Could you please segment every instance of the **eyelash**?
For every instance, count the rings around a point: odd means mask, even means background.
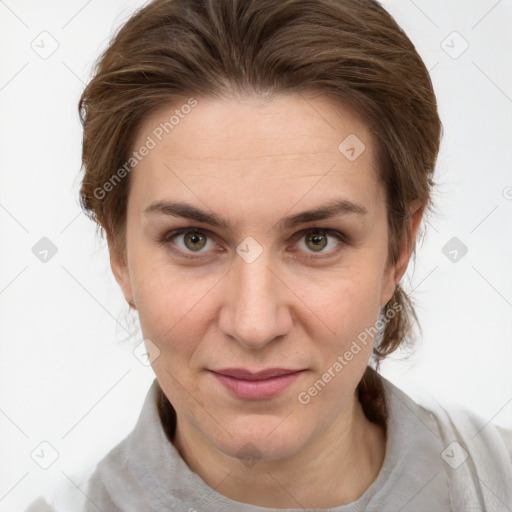
[[[337,239],[339,243],[336,248],[326,253],[318,253],[320,256],[311,256],[304,258],[311,260],[331,256],[338,253],[341,247],[348,244],[348,239],[346,235],[338,231],[326,228],[317,227],[313,227],[298,232],[293,236],[297,241],[311,234],[320,234],[332,236]],[[201,228],[197,228],[190,226],[189,227],[173,230],[165,233],[158,241],[161,245],[166,245],[180,235],[192,232],[200,234],[212,240],[209,231]],[[197,260],[202,258],[205,256],[193,256],[187,255],[193,253],[185,253],[180,249],[173,249],[174,252],[179,252],[180,257],[191,260]],[[323,255],[328,253],[328,256]]]

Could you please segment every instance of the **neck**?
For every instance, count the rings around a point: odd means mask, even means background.
[[[330,508],[352,502],[362,495],[376,478],[384,460],[386,437],[384,430],[367,419],[355,393],[353,399],[347,407],[322,435],[300,452],[286,459],[276,460],[257,460],[243,464],[239,459],[231,457],[220,451],[195,431],[183,431],[177,421],[174,444],[192,471],[196,473],[215,491],[233,500],[261,507],[276,508]]]

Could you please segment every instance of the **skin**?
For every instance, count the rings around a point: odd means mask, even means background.
[[[138,311],[143,335],[158,347],[161,354],[151,363],[160,385],[178,413],[175,445],[190,468],[219,493],[238,501],[271,508],[326,508],[348,503],[358,498],[377,477],[385,455],[386,439],[383,430],[366,419],[355,392],[372,352],[372,338],[306,406],[298,401],[299,392],[307,391],[349,347],[358,334],[375,325],[380,307],[386,304],[407,267],[414,243],[403,248],[398,263],[387,266],[388,237],[384,191],[376,176],[374,143],[365,124],[355,113],[322,95],[293,93],[264,100],[256,97],[214,99],[198,98],[198,104],[132,171],[127,213],[125,259],[118,256],[109,238],[112,270],[126,298]],[[277,397],[263,400],[245,400],[231,395],[209,370],[232,367],[256,370],[274,367],[306,370]],[[342,198],[366,207],[366,215],[346,214],[278,231],[276,220]],[[161,213],[144,214],[146,206],[159,200],[182,201],[231,220],[231,228],[221,228]],[[141,125],[134,148],[141,147],[155,128],[172,114],[176,104],[152,115]],[[329,235],[319,236],[328,244],[319,251],[300,231],[309,228],[330,228],[349,236],[346,244]],[[199,250],[182,234],[161,244],[158,240],[171,230],[188,227],[209,231]],[[349,134],[356,134],[367,148],[352,162],[337,147]],[[235,249],[250,235],[264,251],[250,264],[237,254]],[[414,208],[409,230],[413,242],[422,216],[422,208]],[[200,256],[187,260],[183,255]],[[243,457],[254,457],[249,464]]]

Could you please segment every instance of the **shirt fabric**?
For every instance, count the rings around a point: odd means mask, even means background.
[[[70,485],[53,497],[51,506],[42,498],[32,504],[25,512],[121,512],[268,512],[272,510],[285,510],[289,512],[321,511],[326,512],[433,512],[512,511],[512,432],[502,431],[465,409],[454,409],[449,412],[440,405],[432,403],[428,407],[420,405],[382,376],[388,409],[387,437],[385,457],[377,478],[355,502],[327,509],[308,509],[300,508],[274,509],[246,504],[232,500],[216,492],[188,467],[172,443],[167,439],[159,417],[156,401],[158,383],[155,379],[148,392],[135,429],[102,459],[80,489]]]

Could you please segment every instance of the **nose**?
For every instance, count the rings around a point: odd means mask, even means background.
[[[274,274],[278,273],[270,267],[265,250],[256,260],[251,263],[246,262],[243,258],[237,257],[230,271],[224,280],[223,297],[223,306],[220,313],[219,326],[222,332],[227,336],[235,340],[245,348],[254,350],[263,348],[273,340],[285,336],[291,329],[293,321],[288,300],[292,294],[286,288],[285,284]]]

